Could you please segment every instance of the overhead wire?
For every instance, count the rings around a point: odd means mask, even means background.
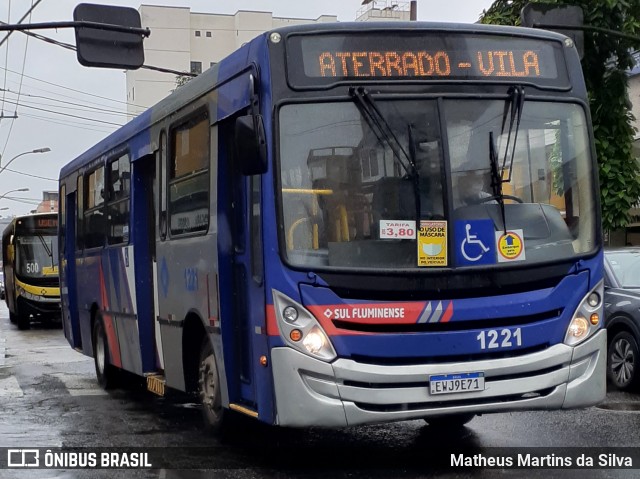
[[[5,71],[3,84],[3,88],[6,88],[7,74],[6,67],[8,67],[9,55],[9,46],[8,35],[6,44],[7,43],[5,59]],[[2,97],[2,102],[0,105],[0,125],[2,122],[2,118],[4,111],[4,96],[5,98],[4,91]],[[11,11],[11,0],[9,0],[8,5],[8,18],[10,21]]]
[[[119,127],[124,125],[121,123],[117,123],[111,122],[104,120],[100,120],[92,118],[75,115],[68,113],[64,113],[37,107],[24,104],[20,104],[20,106],[50,113],[68,117],[72,118],[81,119],[94,122],[99,123],[117,126]],[[19,103],[8,100],[5,101],[10,104],[18,105]]]
[[[23,59],[22,64],[22,70],[20,76],[20,81],[17,96],[17,101],[15,111],[14,118],[11,118],[10,123],[9,129],[4,146],[2,149],[2,154],[4,155],[9,142],[17,114],[17,107],[20,97],[24,76],[24,72],[26,65],[26,60],[28,48],[29,38],[27,37],[25,44]],[[37,3],[34,5],[35,0],[32,0],[31,7],[28,13],[29,22],[31,21],[33,9],[37,6]],[[9,42],[7,37],[7,51]],[[7,53],[7,62],[8,60],[8,51]]]
[[[96,98],[103,99],[111,102],[120,103],[130,106],[146,110],[148,107],[106,97],[98,95],[93,93],[80,90],[58,84],[24,74],[24,77],[56,87]],[[50,93],[53,93],[65,98],[75,99],[75,97],[70,96],[44,89],[31,86],[32,88]],[[85,103],[106,106],[104,104],[88,101]],[[7,68],[8,73],[19,74],[19,73]]]
[[[69,120],[65,120],[57,119],[45,116],[36,115],[28,113],[22,112],[20,117],[25,117],[30,118],[41,121],[60,125],[72,128],[76,128],[84,130],[94,131],[108,134],[113,132],[117,127],[111,127],[106,125],[103,127],[100,125],[89,124],[84,122]]]
[[[3,171],[8,171],[19,175],[31,177],[44,180],[57,182],[59,180],[56,178],[51,178],[32,174],[24,172],[22,172],[8,168],[4,168]]]
[[[21,102],[17,102],[26,105],[33,105],[58,108],[75,111],[91,113],[98,112],[104,115],[112,115],[123,116],[127,114],[127,112],[120,110],[116,110],[101,108],[91,107],[77,103],[63,101],[52,98],[37,95],[25,94],[23,92],[22,97],[40,98],[55,102],[62,103],[63,105],[29,101],[24,100]],[[16,93],[10,90],[6,91],[16,95]],[[65,106],[70,105],[72,106]]]

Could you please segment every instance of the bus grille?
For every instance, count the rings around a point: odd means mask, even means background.
[[[332,320],[334,326],[339,329],[353,331],[372,333],[405,333],[428,332],[438,332],[461,331],[477,329],[506,327],[513,326],[519,326],[559,318],[563,312],[563,308],[560,308],[536,314],[501,318],[446,322],[405,324],[389,323],[366,324],[340,320]]]

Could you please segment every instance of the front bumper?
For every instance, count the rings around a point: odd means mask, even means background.
[[[460,413],[486,413],[525,410],[544,410],[578,408],[598,404],[606,396],[606,330],[601,330],[592,337],[575,347],[558,344],[543,351],[516,357],[481,361],[400,366],[364,364],[348,359],[339,359],[330,364],[312,358],[290,348],[276,348],[272,350],[271,363],[273,368],[278,425],[291,427],[322,426],[332,427],[416,419]],[[429,390],[428,376],[436,374],[463,373],[468,372],[485,372],[485,390],[431,396]]]
[[[18,310],[19,314],[27,316],[32,315],[35,317],[61,317],[61,303],[59,297],[49,297],[43,298],[37,301],[25,298],[24,296],[18,296],[17,300]]]

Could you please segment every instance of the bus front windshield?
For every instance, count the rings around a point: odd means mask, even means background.
[[[58,257],[57,242],[56,236],[52,235],[36,235],[32,236],[19,236],[16,241],[16,247],[17,251],[16,260],[16,272],[18,276],[32,278],[43,278],[51,276],[57,276]]]
[[[496,265],[506,263],[530,263],[569,259],[595,249],[596,213],[594,175],[584,108],[577,104],[528,100],[522,105],[520,122],[509,128],[510,114],[504,100],[447,99],[443,100],[413,100],[377,100],[369,106],[351,102],[288,104],[279,109],[281,234],[288,264],[304,268],[358,268],[421,269]]]

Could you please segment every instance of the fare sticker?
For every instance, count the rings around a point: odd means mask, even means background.
[[[379,227],[380,235],[380,239],[416,239],[416,221],[404,220],[380,220]]]
[[[421,221],[417,239],[418,257],[418,266],[423,267],[443,267],[448,265],[447,254],[447,221]]]
[[[509,230],[506,234],[502,231],[495,232],[498,262],[522,261],[526,259],[523,230],[519,229],[517,230]]]

